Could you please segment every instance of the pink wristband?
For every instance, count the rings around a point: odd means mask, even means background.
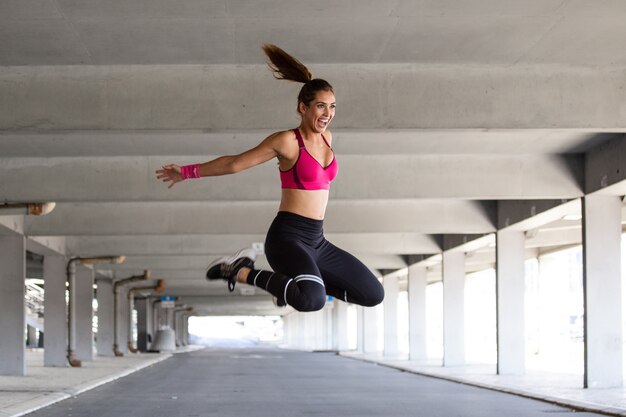
[[[196,178],[200,178],[200,164],[193,164],[191,165],[182,166],[181,169],[181,175],[183,179],[184,180]]]

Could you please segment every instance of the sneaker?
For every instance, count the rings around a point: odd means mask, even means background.
[[[220,258],[210,264],[207,269],[206,278],[210,280],[223,279],[228,282],[228,287],[230,292],[234,291],[238,273],[241,268],[246,267],[252,269],[254,268],[254,262],[256,258],[256,251],[250,248],[246,248],[239,251],[235,254],[233,256]]]

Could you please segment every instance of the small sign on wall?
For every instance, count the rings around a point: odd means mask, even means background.
[[[161,307],[164,308],[174,308],[175,306],[175,298],[176,297],[172,296],[165,295],[161,297]]]

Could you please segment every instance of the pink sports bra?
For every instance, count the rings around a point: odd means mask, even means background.
[[[338,165],[334,154],[331,162],[327,167],[323,167],[307,150],[298,128],[293,129],[299,144],[299,155],[297,160],[293,167],[285,171],[280,170],[280,175],[282,187],[284,189],[321,190],[328,190],[331,183],[337,175],[338,171]],[[322,137],[327,146],[332,149],[322,134]]]

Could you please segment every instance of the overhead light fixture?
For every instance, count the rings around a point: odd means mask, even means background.
[[[54,202],[46,202],[42,203],[6,203],[0,204],[0,215],[27,215],[40,216],[48,214],[54,210],[56,203]]]

